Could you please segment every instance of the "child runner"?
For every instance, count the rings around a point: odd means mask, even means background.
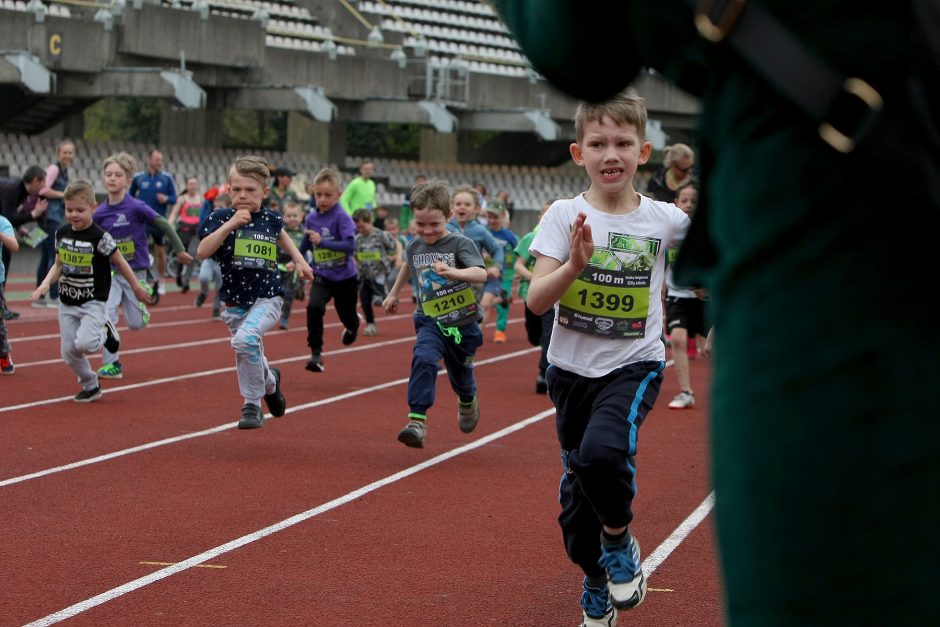
[[[279,369],[270,367],[264,354],[263,335],[277,324],[281,311],[283,289],[276,263],[278,246],[289,252],[302,277],[312,278],[311,270],[284,229],[282,215],[261,206],[269,190],[267,184],[270,174],[267,161],[260,156],[238,156],[229,170],[228,179],[234,206],[213,211],[201,229],[197,257],[203,259],[213,256],[221,266],[223,278],[221,294],[225,307],[221,317],[232,335],[231,345],[235,352],[239,388],[244,400],[238,429],[260,428],[266,420],[259,403],[263,397],[272,416],[282,416],[286,410],[286,401],[281,390],[281,375]]]
[[[359,209],[352,214],[357,231],[355,238],[356,256],[359,278],[359,290],[360,304],[365,315],[366,327],[363,335],[374,336],[377,332],[373,307],[382,305],[387,289],[385,281],[389,269],[392,265],[396,252],[400,252],[398,244],[391,234],[374,226],[371,212],[367,209]]]
[[[677,286],[673,279],[672,265],[677,255],[681,240],[674,243],[668,250],[669,264],[667,268],[665,284],[666,298],[666,327],[670,337],[675,374],[679,385],[680,391],[667,406],[671,409],[686,409],[694,406],[695,398],[691,383],[690,366],[690,358],[687,350],[693,340],[697,340],[699,346],[704,346],[708,329],[706,320],[705,289]],[[698,190],[690,183],[679,187],[674,204],[691,217],[698,203]]]
[[[396,242],[396,252],[388,271],[385,282],[386,286],[391,286],[394,282],[403,264],[401,256],[408,239],[400,230],[400,226],[401,222],[396,218],[391,217],[386,220],[386,232],[390,234]]]
[[[93,216],[96,223],[109,232],[129,265],[134,271],[138,282],[146,284],[146,273],[151,264],[148,248],[148,234],[145,225],[152,224],[163,232],[182,264],[192,263],[192,258],[183,248],[183,244],[169,222],[144,202],[131,196],[127,192],[135,166],[135,159],[127,153],[119,153],[104,160],[104,186],[108,193],[108,199],[97,207]],[[150,315],[144,303],[139,300],[132,285],[126,282],[123,276],[116,275],[111,282],[107,306],[109,321],[116,326],[118,322],[119,310],[122,304],[125,322],[130,329],[139,331],[149,323]],[[99,379],[119,379],[123,377],[123,368],[117,353],[106,348],[102,356],[104,364],[97,372]]]
[[[200,288],[194,303],[196,307],[201,307],[208,297],[210,282],[214,282],[216,290],[211,313],[212,320],[221,320],[221,308],[222,304],[220,293],[222,282],[221,268],[214,258],[210,257],[201,261],[198,277]],[[199,233],[211,213],[216,209],[230,207],[232,203],[231,195],[227,192],[215,188],[208,192],[200,214],[200,220]]]
[[[199,181],[197,177],[191,176],[185,180],[185,193],[178,198],[167,219],[169,223],[175,227],[186,251],[190,256],[194,255],[198,244],[198,231],[200,223],[200,217],[203,204],[203,199],[199,192]],[[182,293],[188,292],[193,271],[193,263],[183,264],[177,263],[176,276],[176,282]]]
[[[62,358],[77,377],[82,389],[72,400],[85,403],[99,399],[102,393],[97,374],[88,361],[87,355],[98,352],[103,347],[115,354],[119,348],[120,337],[107,315],[106,306],[111,291],[112,267],[116,268],[121,277],[138,300],[149,303],[149,291],[139,284],[136,275],[121,253],[115,240],[107,231],[92,221],[96,203],[92,184],[85,180],[77,180],[68,185],[63,194],[66,223],[55,232],[56,257],[52,268],[30,297],[33,304],[48,293],[52,284],[58,281],[60,300],[58,315],[60,329]]]
[[[468,186],[459,186],[454,191],[452,201],[453,218],[445,225],[449,231],[461,234],[471,239],[486,262],[487,279],[484,285],[482,298],[480,302],[482,309],[482,325],[487,320],[490,308],[500,299],[501,282],[500,278],[504,260],[504,249],[496,241],[488,229],[475,219],[481,208],[480,202],[481,196],[475,188]]]
[[[292,306],[299,287],[304,284],[293,262],[289,252],[283,249],[278,250],[278,265],[284,290],[282,307],[279,328],[286,331],[289,327],[289,318]],[[304,216],[300,202],[295,200],[287,200],[282,205],[284,225],[284,229],[296,247],[300,247],[304,237],[304,231],[302,227]]]
[[[0,315],[0,375],[14,375],[15,368],[10,351],[10,345],[8,341],[6,323],[4,317]],[[10,221],[0,214],[0,252],[7,250],[14,252],[19,251],[19,244],[16,238],[14,229]],[[4,264],[0,262],[0,311],[6,311],[6,306],[4,291],[5,269]]]
[[[305,221],[307,237],[302,243],[301,254],[313,248],[315,274],[307,307],[307,342],[312,354],[305,367],[310,372],[324,372],[324,366],[322,358],[323,334],[323,322],[327,303],[335,298],[335,308],[344,328],[341,339],[343,346],[350,345],[356,340],[360,324],[360,318],[356,310],[358,279],[354,258],[356,226],[351,217],[338,202],[340,195],[340,180],[338,172],[326,167],[314,177],[314,194],[316,209],[308,214]]]
[[[661,294],[667,246],[686,233],[691,219],[671,203],[657,202],[636,193],[633,183],[637,167],[647,161],[653,146],[644,138],[647,116],[644,101],[632,91],[598,104],[580,103],[575,115],[576,142],[569,146],[574,163],[584,168],[591,181],[589,190],[575,198],[555,202],[545,215],[529,250],[537,259],[526,302],[537,316],[554,307],[556,315],[549,351],[548,392],[556,408],[556,430],[561,447],[564,472],[559,492],[562,511],[559,520],[569,558],[584,571],[582,605],[584,625],[615,624],[617,609],[633,608],[643,600],[646,590],[639,546],[628,528],[633,518],[632,504],[636,491],[636,450],[638,430],[657,398],[665,365],[665,350],[661,337],[663,319]]]
[[[471,283],[478,284],[487,279],[482,257],[470,238],[448,231],[446,224],[450,211],[451,200],[447,186],[442,182],[431,181],[417,186],[412,193],[412,208],[418,234],[406,247],[404,265],[383,304],[385,312],[397,311],[399,291],[412,275],[420,304],[414,315],[416,338],[408,387],[409,421],[398,435],[398,440],[409,447],[422,448],[425,443],[427,412],[434,403],[439,361],[443,360],[451,386],[458,398],[458,426],[463,433],[470,433],[476,428],[480,415],[473,361],[476,350],[482,345],[481,310],[478,301],[479,286],[471,287]]]
[[[487,227],[498,245],[502,247],[504,252],[504,259],[500,276],[501,281],[497,309],[496,329],[493,339],[494,343],[505,343],[507,339],[506,332],[508,322],[509,304],[509,294],[511,294],[515,277],[515,261],[516,257],[515,248],[518,243],[518,238],[510,229],[505,226],[508,217],[505,205],[502,200],[494,199],[488,203],[485,211],[487,218]]]
[[[525,312],[525,327],[529,344],[541,347],[541,351],[535,388],[536,394],[547,394],[547,387],[545,373],[549,364],[547,355],[551,336],[551,331],[554,321],[554,309],[549,309],[539,317],[524,302]],[[520,276],[518,291],[519,298],[526,300],[528,289],[536,259],[529,252],[531,243],[539,229],[538,222],[533,230],[521,238],[515,250],[517,257],[514,264],[516,273]],[[548,209],[554,201],[548,201],[543,204],[539,216],[539,222]]]

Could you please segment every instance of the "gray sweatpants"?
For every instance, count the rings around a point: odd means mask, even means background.
[[[125,322],[129,329],[136,330],[144,328],[149,321],[149,314],[145,316],[146,305],[141,303],[134,294],[132,287],[122,275],[116,273],[112,275],[111,286],[107,303],[107,316],[116,327],[118,323],[119,309],[122,304]],[[109,364],[118,361],[120,355],[104,350],[103,355],[103,364]],[[135,271],[135,276],[140,280],[146,280],[146,271]]]
[[[267,393],[273,393],[277,381],[269,368],[267,360],[264,354],[263,335],[277,324],[280,316],[283,299],[279,296],[272,298],[260,298],[249,308],[225,306],[220,316],[232,335],[231,345],[235,352],[237,373],[240,391],[245,403],[260,405],[261,398]]]
[[[60,304],[58,312],[61,340],[61,355],[64,361],[76,375],[83,390],[94,390],[99,384],[96,372],[91,366],[86,355],[96,353],[102,349],[106,334],[105,328],[106,314],[105,302],[100,301],[90,301],[78,306]]]

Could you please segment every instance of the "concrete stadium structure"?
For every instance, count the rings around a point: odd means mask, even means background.
[[[248,109],[288,111],[288,152],[309,154],[318,162],[343,164],[346,156],[346,124],[351,121],[416,123],[421,126],[421,162],[494,162],[460,145],[460,131],[485,130],[512,133],[514,139],[503,144],[518,163],[539,163],[534,154],[547,149],[563,156],[573,136],[571,120],[576,102],[553,89],[531,68],[490,6],[474,0],[298,0],[165,0],[114,0],[107,3],[0,0],[0,132],[29,136],[41,133],[82,137],[82,111],[100,98],[130,96],[163,98],[160,145],[222,148],[222,110]],[[655,143],[687,140],[699,103],[654,74],[643,74],[636,83],[652,114],[650,133]]]

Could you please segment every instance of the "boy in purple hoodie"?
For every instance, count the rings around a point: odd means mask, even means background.
[[[334,305],[344,328],[341,340],[343,345],[350,345],[356,340],[361,320],[356,311],[358,292],[358,275],[354,259],[356,227],[354,222],[338,202],[340,194],[340,177],[335,170],[327,168],[320,171],[314,178],[315,211],[309,212],[304,224],[307,234],[301,245],[300,254],[312,249],[314,275],[307,307],[307,341],[311,351],[311,357],[304,368],[313,372],[324,372],[322,356],[324,317],[327,303],[332,299],[336,299]]]

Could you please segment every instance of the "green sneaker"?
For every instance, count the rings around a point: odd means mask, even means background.
[[[123,378],[123,371],[120,362],[114,362],[112,363],[103,365],[97,372],[97,377],[104,379],[119,379]]]

